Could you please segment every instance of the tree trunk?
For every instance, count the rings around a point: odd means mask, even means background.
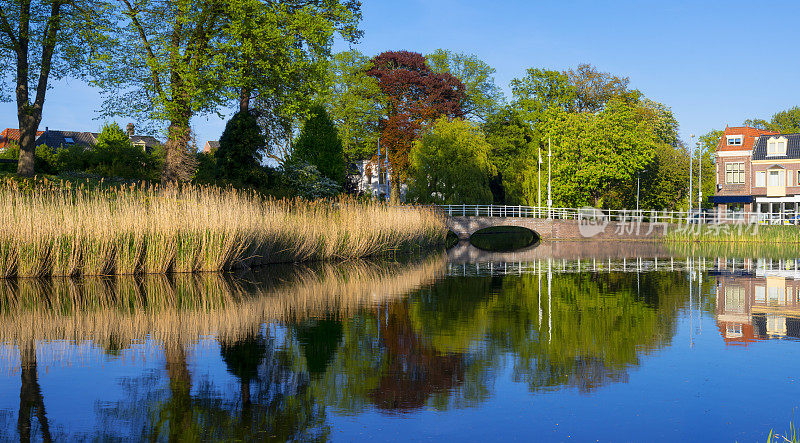
[[[390,193],[390,204],[401,204],[400,195],[400,185],[399,181],[393,178],[390,183],[391,192]]]
[[[239,112],[245,112],[249,111],[250,107],[250,99],[251,90],[247,88],[242,88],[240,93],[239,108]]]
[[[191,180],[197,166],[197,161],[189,148],[189,144],[191,137],[189,125],[188,120],[173,120],[170,125],[168,131],[168,140],[165,147],[166,155],[164,166],[162,173],[162,182],[185,182]]]
[[[17,173],[23,176],[30,176],[34,175],[35,157],[35,149],[36,135],[41,118],[41,112],[32,109],[28,106],[20,106],[18,113],[19,131],[20,129],[19,153]]]
[[[38,381],[37,366],[35,350],[35,342],[29,341],[20,349],[21,365],[21,376],[20,405],[18,423],[18,431],[21,442],[29,442],[31,439],[31,413],[34,408],[36,411],[36,416],[39,422],[42,434],[42,440],[46,442],[52,441],[45,411],[43,397]]]

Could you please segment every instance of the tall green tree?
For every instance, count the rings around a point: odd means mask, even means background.
[[[324,107],[318,105],[311,110],[311,115],[304,125],[294,145],[292,156],[292,162],[305,162],[315,166],[323,176],[328,178],[341,185],[345,180],[346,168],[342,144],[336,127],[333,123]]]
[[[352,22],[358,18],[359,4],[351,0],[338,1],[186,0],[167,2],[135,2],[131,0],[118,0],[119,28],[117,49],[103,59],[105,67],[96,80],[107,92],[106,114],[124,114],[166,122],[168,136],[163,181],[187,180],[193,172],[192,156],[189,150],[191,120],[193,116],[215,112],[236,101],[241,109],[247,109],[254,94],[270,106],[260,106],[266,115],[283,118],[297,112],[295,100],[308,94],[305,86],[319,83],[300,81],[315,76],[306,72],[317,65],[314,61],[326,58],[335,31],[346,28],[342,35],[351,36],[349,25],[339,29],[341,20]]]
[[[462,120],[443,117],[435,122],[415,144],[411,152],[411,167],[408,198],[421,203],[452,204],[484,204],[492,202],[492,194],[489,185],[490,178],[496,171],[489,159],[491,148],[479,127],[472,123]]]
[[[620,199],[612,198],[618,185],[633,182],[637,172],[645,169],[655,157],[655,139],[635,106],[620,100],[613,100],[606,104],[605,109],[597,114],[586,112],[571,113],[560,111],[548,111],[546,120],[542,125],[543,136],[551,139],[553,152],[552,173],[553,199],[556,206],[576,207],[586,205],[597,207],[620,207]]]
[[[428,65],[433,72],[452,74],[464,84],[466,96],[462,108],[465,117],[480,122],[484,121],[501,106],[504,100],[502,91],[494,82],[495,69],[485,62],[470,54],[458,53],[442,49],[437,49],[432,53],[425,56]]]
[[[103,45],[110,23],[103,3],[86,0],[1,0],[0,5],[0,64],[4,69],[0,70],[0,100],[10,100],[5,91],[11,90],[6,86],[10,81],[14,86],[20,137],[20,152],[17,172],[27,176],[34,174],[35,139],[42,117],[47,91],[52,81],[67,77],[80,77],[88,71],[90,55]]]
[[[371,60],[359,52],[353,50],[334,54],[328,69],[328,85],[321,99],[339,131],[346,159],[350,161],[369,158],[375,153],[379,135],[378,126],[383,110],[384,100],[378,81],[366,73],[372,66]]]

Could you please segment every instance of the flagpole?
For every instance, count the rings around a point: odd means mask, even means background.
[[[551,140],[548,136],[548,198],[547,202],[548,210],[548,218],[552,217],[552,203],[551,182],[551,159],[552,155],[551,146]]]
[[[540,211],[542,206],[541,203],[541,167],[542,163],[541,154],[541,146],[538,147],[537,170],[538,179],[537,194],[537,206]]]

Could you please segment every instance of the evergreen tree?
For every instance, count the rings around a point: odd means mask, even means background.
[[[266,140],[257,121],[258,115],[254,110],[237,112],[227,123],[220,140],[220,144],[215,154],[217,162],[219,177],[240,184],[250,182],[259,168],[262,157],[262,153],[266,147]]]
[[[316,167],[322,175],[341,185],[344,181],[346,173],[346,168],[344,159],[343,148],[337,129],[325,109],[318,105],[313,107],[309,118],[305,123],[294,145],[292,157],[293,162],[306,162]]]

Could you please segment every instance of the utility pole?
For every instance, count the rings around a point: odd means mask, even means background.
[[[548,218],[552,217],[552,203],[551,182],[551,159],[552,155],[551,146],[551,141],[549,136],[548,139],[548,198],[547,202],[548,210]]]

